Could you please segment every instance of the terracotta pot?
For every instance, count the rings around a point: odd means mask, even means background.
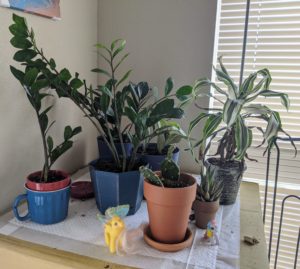
[[[144,185],[144,195],[147,201],[150,228],[153,238],[159,242],[173,244],[182,242],[184,240],[187,229],[189,217],[191,210],[192,204],[195,199],[196,193],[196,182],[195,178],[187,174],[181,173],[180,176],[182,180],[188,182],[189,186],[181,188],[164,188],[153,185],[145,178]],[[160,171],[155,173],[160,174]]]
[[[26,181],[26,187],[30,189],[30,190],[41,191],[54,191],[58,190],[63,189],[70,185],[71,181],[69,174],[59,170],[52,170],[50,171],[54,172],[63,177],[63,179],[55,182],[50,182],[40,183],[30,180],[30,178],[38,176],[40,176],[42,172],[40,171],[34,172],[27,176]]]
[[[207,227],[208,222],[214,219],[217,211],[218,211],[219,207],[219,200],[212,202],[202,202],[204,201],[195,200],[193,204],[193,207],[195,215],[196,225],[197,227],[202,229],[206,229]]]

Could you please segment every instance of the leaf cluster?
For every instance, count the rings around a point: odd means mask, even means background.
[[[287,94],[270,90],[270,84],[272,79],[268,69],[262,69],[249,75],[240,86],[236,85],[234,81],[229,74],[222,62],[221,56],[219,60],[220,69],[215,69],[217,79],[224,84],[226,90],[222,89],[215,83],[207,79],[200,79],[196,82],[195,91],[196,98],[201,97],[206,93],[206,86],[210,87],[225,98],[219,99],[211,93],[206,94],[210,97],[213,98],[222,105],[222,109],[213,109],[201,108],[206,111],[201,113],[191,121],[189,128],[189,133],[203,120],[205,120],[201,139],[193,144],[193,148],[200,146],[199,159],[203,160],[209,149],[213,140],[220,134],[222,138],[219,140],[216,155],[220,156],[221,161],[237,160],[242,161],[246,158],[248,158],[247,151],[252,144],[253,132],[253,128],[262,133],[263,138],[260,146],[266,143],[266,151],[272,147],[276,138],[280,132],[284,134],[290,138],[289,134],[282,128],[280,114],[267,106],[261,104],[256,100],[260,97],[270,98],[279,97],[283,106],[288,110],[290,102]],[[252,118],[257,119],[267,123],[266,129],[258,125],[249,125],[247,120]],[[292,140],[290,140],[295,149],[296,153],[296,148]]]
[[[197,186],[197,188],[196,199],[200,201],[207,202],[212,202],[217,201],[220,197],[222,193],[223,188],[222,181],[218,181],[214,179],[214,171],[209,168],[208,168],[205,174],[201,172],[201,184]]]

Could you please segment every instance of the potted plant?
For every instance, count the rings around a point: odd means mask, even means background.
[[[213,172],[209,167],[204,175],[203,171],[201,174],[201,183],[197,187],[196,199],[193,204],[194,213],[197,227],[202,229],[206,229],[208,222],[214,219],[217,212],[219,208],[219,200],[222,193],[222,182],[214,180]]]
[[[62,142],[55,147],[53,139],[48,133],[55,121],[49,122],[48,113],[52,110],[52,105],[45,107],[45,100],[53,96],[44,89],[50,86],[49,82],[45,79],[40,67],[32,64],[35,60],[34,54],[29,58],[25,55],[24,51],[31,51],[34,44],[26,38],[31,34],[28,30],[26,23],[23,18],[13,15],[14,24],[10,25],[10,30],[14,36],[11,40],[11,44],[16,48],[21,49],[15,53],[14,60],[18,62],[22,62],[25,67],[24,72],[10,65],[10,69],[15,78],[19,81],[25,91],[27,97],[36,114],[41,134],[44,153],[44,164],[42,170],[32,173],[27,177],[25,187],[27,194],[16,198],[14,206],[14,213],[19,220],[23,220],[30,219],[35,222],[43,224],[51,224],[59,222],[66,218],[68,211],[69,196],[71,179],[69,175],[63,171],[51,169],[56,160],[69,149],[73,146],[72,137],[81,132],[81,127],[77,127],[73,129],[69,126],[65,127],[64,132],[64,138]],[[21,200],[28,200],[28,214],[23,217],[19,216],[17,207]]]
[[[208,158],[205,162],[207,167],[214,171],[214,179],[223,182],[223,191],[220,200],[220,204],[225,205],[233,204],[235,202],[243,174],[246,168],[245,159],[253,161],[248,155],[247,151],[252,144],[252,132],[254,128],[262,133],[263,137],[261,145],[267,144],[265,152],[272,147],[277,136],[280,132],[290,137],[283,129],[279,112],[273,110],[266,105],[260,104],[257,99],[261,96],[267,98],[280,97],[284,107],[288,110],[290,102],[287,94],[270,90],[271,76],[267,69],[260,70],[249,75],[240,86],[236,85],[224,66],[220,57],[219,59],[220,69],[215,69],[217,79],[225,84],[227,90],[222,89],[214,83],[207,79],[201,79],[197,81],[195,88],[195,96],[203,96],[206,91],[205,87],[210,86],[225,98],[220,99],[209,93],[208,95],[220,102],[223,107],[222,109],[214,108],[201,108],[207,111],[199,114],[190,124],[189,130],[191,131],[201,120],[206,119],[202,134],[202,138],[193,145],[193,147],[199,146],[199,159],[204,160],[212,142],[217,136],[221,136],[218,140],[218,147],[215,156],[220,156]],[[249,124],[249,119],[254,119],[267,123],[264,129],[261,124]],[[292,140],[291,141],[292,145],[296,148]]]
[[[173,145],[169,147],[166,159],[162,162],[160,171],[153,172],[152,170],[146,167],[141,167],[140,170],[145,177],[144,184],[144,193],[147,203],[150,230],[152,235],[155,240],[162,243],[173,244],[179,243],[184,240],[187,229],[189,217],[191,210],[192,204],[195,199],[197,183],[194,177],[185,173],[181,173],[179,167],[172,159],[172,154],[175,147]]]
[[[179,143],[182,138],[187,138],[186,134],[185,134],[178,123],[174,121],[166,120],[162,116],[162,119],[155,124],[152,125],[150,132],[154,133],[156,129],[163,128],[174,127],[176,130],[167,130],[156,137],[156,142],[152,142],[149,138],[144,140],[143,144],[140,150],[144,161],[149,164],[149,168],[155,171],[159,169],[162,162],[166,157],[168,149],[171,144]],[[176,90],[176,93],[172,93],[174,86],[174,81],[170,76],[166,81],[164,92],[164,95],[170,97],[176,97],[179,102],[179,107],[183,107],[186,103],[190,101],[191,97],[190,97],[193,91],[193,87],[189,85],[185,85]],[[178,147],[175,147],[172,157],[173,161],[177,163],[179,159],[180,151]],[[167,112],[168,107],[165,105],[165,109]],[[149,128],[147,125],[145,128]]]
[[[143,179],[139,171],[140,159],[137,153],[139,147],[145,139],[151,139],[167,131],[178,130],[176,126],[166,126],[156,129],[154,133],[145,132],[144,126],[149,128],[163,119],[175,119],[183,117],[183,110],[175,105],[174,99],[167,95],[153,103],[148,108],[147,102],[153,93],[146,83],[130,84],[120,88],[127,79],[131,71],[127,71],[124,75],[118,77],[116,72],[128,55],[121,56],[126,44],[125,40],[120,39],[113,41],[109,47],[98,43],[97,47],[107,54],[99,53],[108,64],[108,70],[98,68],[93,70],[108,77],[107,82],[94,88],[88,85],[86,81],[79,78],[78,72],[73,77],[67,68],[58,70],[54,59],[46,57],[42,49],[38,49],[33,29],[29,30],[23,18],[13,15],[24,22],[23,28],[11,26],[10,30],[16,37],[23,36],[24,47],[17,52],[20,62],[29,63],[31,67],[36,67],[41,70],[42,76],[57,93],[59,97],[65,97],[71,99],[96,128],[101,138],[106,145],[111,155],[107,158],[91,161],[90,166],[91,178],[93,183],[97,205],[102,214],[107,208],[123,204],[130,204],[129,214],[134,214],[140,206],[143,196]],[[126,149],[127,137],[132,145],[129,153]],[[33,46],[25,48],[30,42]]]

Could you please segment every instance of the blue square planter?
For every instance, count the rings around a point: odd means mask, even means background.
[[[98,170],[94,167],[98,160],[93,160],[89,165],[91,178],[95,195],[97,207],[102,214],[104,214],[107,208],[116,206],[120,205],[129,204],[130,208],[128,215],[133,215],[140,207],[141,203],[143,199],[143,187],[144,179],[139,171],[133,171],[118,173]]]

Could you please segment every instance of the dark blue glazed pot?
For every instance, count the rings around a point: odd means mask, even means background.
[[[149,164],[149,168],[153,170],[153,171],[157,171],[160,170],[160,165],[162,161],[166,158],[166,154],[162,155],[153,155],[145,153],[141,157],[142,161]],[[175,147],[177,148],[173,151],[173,155],[172,158],[174,161],[174,162],[178,163],[180,152],[179,148]],[[155,148],[157,147],[157,144],[155,143],[150,143],[148,146],[148,147]]]
[[[115,207],[121,205],[130,204],[130,209],[128,215],[133,215],[140,207],[143,197],[143,187],[144,179],[139,171],[133,171],[118,173],[114,172],[102,171],[96,169],[95,166],[98,160],[93,160],[89,165],[91,178],[93,185],[94,192],[97,206],[99,210],[102,214],[105,214],[106,209],[110,207]]]
[[[26,194],[19,195],[14,201],[13,210],[15,216],[19,221],[23,221],[30,220],[37,223],[42,224],[54,224],[62,221],[66,218],[68,214],[68,210],[70,193],[70,186],[66,187],[66,188],[54,191],[36,191],[29,189],[25,185]],[[22,200],[26,200],[28,205],[28,213],[24,216],[20,216],[18,210],[19,205]]]
[[[99,154],[99,158],[107,159],[111,159],[113,158],[111,153],[107,145],[103,140],[101,136],[98,136],[97,139]],[[126,155],[127,158],[131,156],[133,148],[133,144],[131,143],[124,143],[124,144]],[[121,143],[115,143],[116,148],[119,155],[122,155],[122,152]]]

